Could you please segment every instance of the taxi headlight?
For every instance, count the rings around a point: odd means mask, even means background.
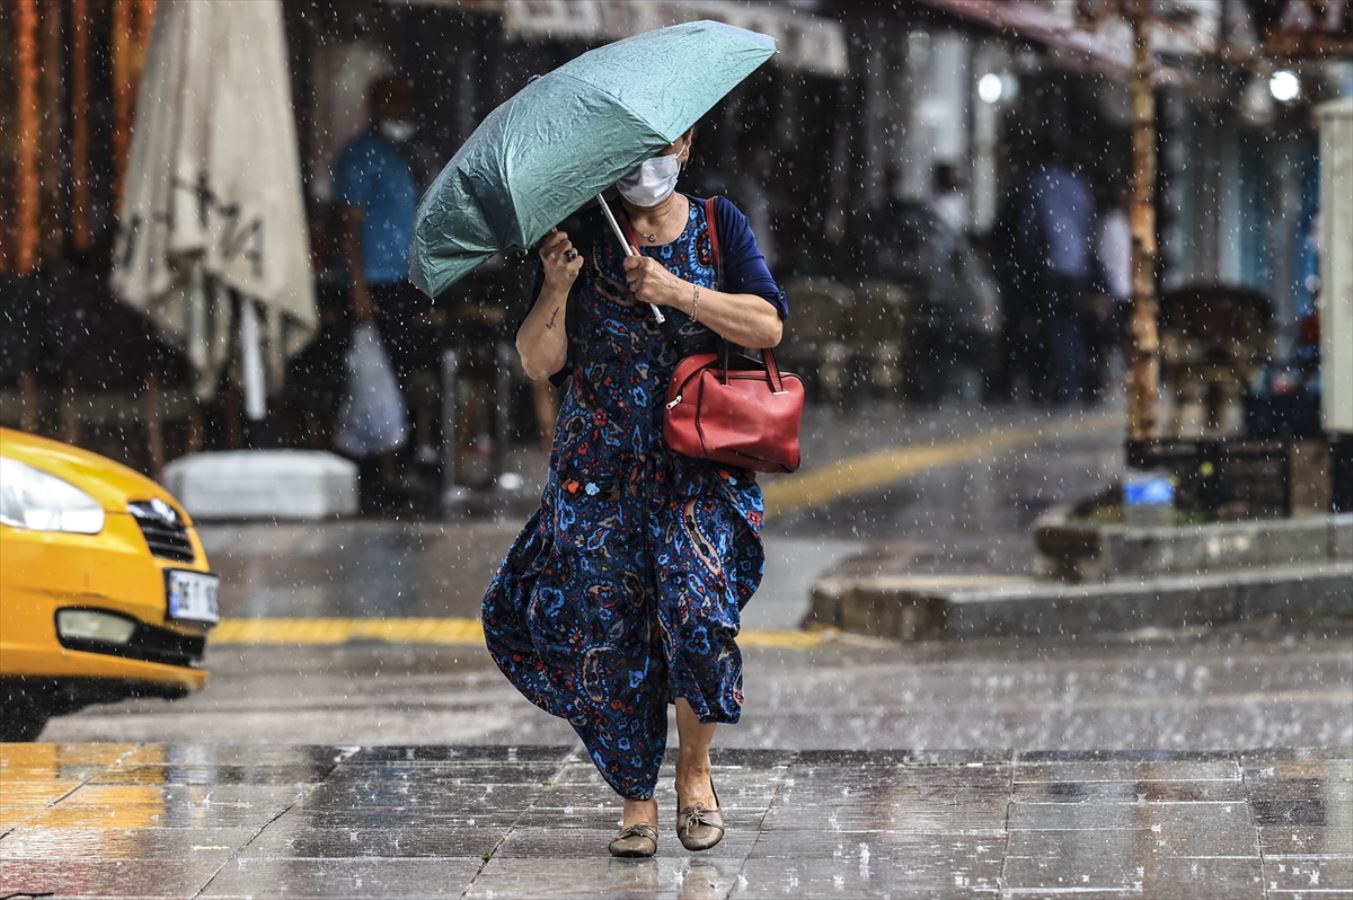
[[[59,636],[64,639],[86,640],[118,644],[126,644],[131,638],[137,626],[134,621],[123,616],[91,610],[64,609],[57,612],[57,628]]]
[[[17,460],[0,456],[0,522],[13,527],[34,530],[97,534],[104,525],[104,511],[93,497],[63,480]]]

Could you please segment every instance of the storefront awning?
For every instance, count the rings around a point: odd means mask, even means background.
[[[1085,18],[1074,5],[1053,0],[917,0],[924,7],[962,22],[1047,48],[1054,57],[1081,65],[1087,64],[1115,78],[1127,80],[1132,68],[1132,28],[1122,17],[1108,13]],[[1152,27],[1152,44],[1158,60],[1153,77],[1158,85],[1198,89],[1197,80],[1190,67],[1172,64],[1163,60],[1186,60],[1219,55],[1223,51],[1220,43],[1221,8],[1210,0],[1157,0]]]
[[[1074,9],[1065,5],[1055,6],[1038,3],[1012,2],[1005,0],[920,0],[922,5],[964,21],[1047,46],[1051,49],[1073,53],[1114,69],[1126,72],[1132,64],[1131,45],[1122,41],[1120,35],[1078,27],[1066,15]]]
[[[840,22],[822,17],[798,14],[767,4],[734,3],[729,0],[650,0],[644,3],[620,4],[598,0],[504,0],[504,28],[509,37],[561,37],[611,40],[678,23],[709,19],[769,35],[776,40],[779,51],[774,62],[793,68],[838,77],[848,71],[844,30]]]
[[[512,39],[565,39],[587,41],[608,41],[679,23],[709,19],[769,35],[776,40],[779,52],[773,62],[784,67],[830,76],[844,76],[848,71],[845,30],[840,21],[804,13],[771,3],[751,3],[728,0],[648,0],[632,3],[618,3],[611,0],[390,0],[413,5],[443,6],[464,11],[502,14],[505,34]]]

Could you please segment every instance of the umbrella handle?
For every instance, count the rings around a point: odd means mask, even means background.
[[[613,231],[620,242],[626,257],[637,255],[625,236],[608,204],[604,200],[603,196],[599,194],[596,199]],[[666,321],[664,316],[655,304],[649,304],[657,323],[661,324]]]

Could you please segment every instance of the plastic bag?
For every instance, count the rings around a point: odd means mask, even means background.
[[[354,328],[351,346],[347,354],[348,384],[339,412],[335,444],[339,450],[352,457],[361,458],[384,453],[400,447],[407,439],[406,409],[394,372],[374,324],[364,323]]]

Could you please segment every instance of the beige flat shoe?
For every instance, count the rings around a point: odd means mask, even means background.
[[[608,845],[611,855],[618,857],[650,857],[656,854],[658,834],[656,827],[646,822],[639,822],[621,829]]]
[[[702,851],[712,848],[720,842],[725,835],[725,824],[711,776],[710,785],[717,808],[710,809],[698,803],[677,810],[677,834],[683,846],[689,851]]]

